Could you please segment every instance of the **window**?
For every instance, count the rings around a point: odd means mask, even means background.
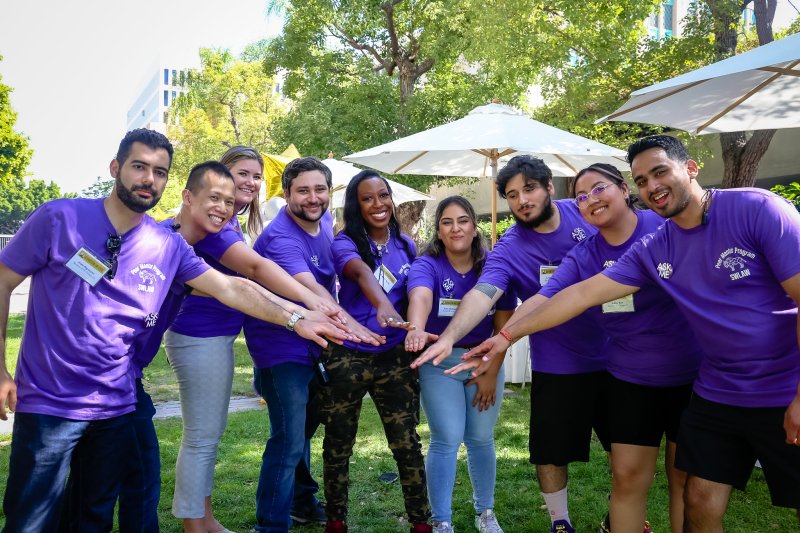
[[[671,37],[674,31],[673,12],[674,4],[673,6],[674,0],[664,0],[663,5],[663,19],[664,35],[667,37]]]
[[[176,98],[177,94],[176,91],[172,91],[171,95],[172,97],[172,102],[174,102]]]
[[[163,71],[164,75],[164,82],[163,80],[164,85],[168,85],[169,83],[169,71],[168,69],[164,69]]]
[[[172,85],[176,85],[177,84],[176,75],[177,77],[177,72],[176,70],[172,70]]]
[[[165,90],[163,92],[163,104],[166,108],[169,104],[169,91]]]

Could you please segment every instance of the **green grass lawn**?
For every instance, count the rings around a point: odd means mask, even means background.
[[[506,533],[545,532],[549,530],[549,520],[535,481],[533,468],[527,461],[527,436],[529,409],[529,388],[510,386],[511,394],[506,397],[496,431],[497,468],[496,511]],[[358,439],[351,465],[350,514],[348,521],[352,532],[406,532],[408,527],[403,520],[403,504],[399,483],[385,484],[378,480],[380,473],[396,471],[374,405],[367,399],[361,418]],[[255,522],[254,502],[261,456],[268,433],[268,422],[265,410],[231,414],[220,448],[213,499],[217,516],[230,530],[242,533],[249,531]],[[591,463],[572,465],[570,469],[570,514],[579,532],[595,531],[607,508],[609,481],[607,461],[599,443],[593,442]],[[734,491],[726,518],[725,530],[735,533],[800,531],[793,511],[771,507],[762,471],[756,469],[745,493]],[[171,515],[170,508],[174,483],[174,467],[180,442],[181,426],[179,418],[156,421],[162,455],[162,494],[160,508],[161,530],[167,533],[183,531],[180,522]],[[456,532],[474,531],[471,490],[462,446],[453,501],[453,518]],[[177,391],[172,373],[162,351],[146,373],[149,389],[157,401],[177,399]],[[660,467],[650,494],[648,517],[656,533],[668,532],[666,477]],[[234,395],[252,395],[250,359],[242,339],[237,341]],[[312,465],[315,476],[321,482],[321,449],[323,428],[313,440]],[[9,353],[15,353],[23,318],[14,315],[9,326]],[[9,447],[0,443],[0,486],[4,486],[7,475]],[[424,415],[419,430],[426,451],[430,433]],[[307,533],[321,533],[322,526],[308,526],[296,530]],[[13,357],[9,357],[10,367],[14,367]],[[5,522],[0,511],[0,523]]]

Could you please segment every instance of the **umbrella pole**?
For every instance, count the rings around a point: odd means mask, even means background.
[[[490,162],[492,173],[491,185],[492,189],[490,192],[491,196],[491,248],[493,248],[496,242],[496,234],[497,212],[496,188],[497,166],[497,158],[493,156]]]

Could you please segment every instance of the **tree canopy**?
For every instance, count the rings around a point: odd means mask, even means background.
[[[12,90],[8,85],[2,83],[2,76],[0,76],[0,233],[12,233],[16,231],[30,212],[47,200],[61,197],[61,192],[58,186],[52,182],[48,184],[42,180],[32,180],[27,184],[24,179],[33,153],[28,138],[15,130],[17,114],[12,108],[9,96]]]

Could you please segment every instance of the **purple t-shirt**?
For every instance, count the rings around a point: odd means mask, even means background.
[[[184,300],[191,288],[175,279],[160,308],[155,326],[137,337],[132,348],[132,356],[131,369],[134,374],[134,378],[139,379],[143,377],[143,369],[150,364],[160,349],[164,333],[171,325],[177,315]],[[175,231],[173,218],[159,222],[160,225],[171,230]]]
[[[437,257],[426,255],[415,258],[408,276],[408,292],[417,287],[425,287],[431,290],[433,294],[432,307],[424,330],[429,333],[440,334],[445,330],[451,319],[456,307],[465,294],[474,287],[478,280],[478,274],[472,269],[465,274],[457,273],[444,253]],[[516,298],[511,290],[504,293],[490,312],[476,327],[456,343],[456,346],[469,346],[484,340],[491,336],[493,331],[493,316],[496,310],[512,310],[516,308]],[[487,256],[492,252],[487,252]]]
[[[225,305],[214,298],[196,295],[189,295],[185,300],[170,330],[179,334],[199,338],[238,335],[242,329],[245,315],[241,312]],[[219,262],[227,250],[236,243],[245,242],[243,234],[235,215],[223,228],[219,233],[209,234],[194,245],[194,249],[199,257],[203,258],[211,266],[224,274],[239,276],[236,272],[227,268]]]
[[[670,297],[654,283],[648,282],[635,294],[606,305],[593,307],[588,311],[609,336],[608,355],[608,371],[617,378],[636,384],[659,387],[676,386],[691,383],[697,374],[702,352],[684,317]],[[564,288],[596,275],[615,263],[633,244],[654,231],[664,223],[664,219],[650,210],[636,212],[638,221],[635,231],[625,243],[613,247],[598,233],[586,239],[567,254],[556,273],[539,293],[549,298]]]
[[[372,331],[386,337],[386,345],[374,346],[364,343],[354,343],[346,340],[344,344],[347,348],[367,352],[379,353],[392,348],[404,340],[406,333],[404,329],[392,327],[382,327],[377,320],[377,311],[362,292],[357,282],[348,279],[342,275],[344,267],[351,259],[361,259],[354,241],[341,231],[334,239],[332,248],[335,268],[341,283],[339,298],[340,305],[357,321]],[[406,285],[411,264],[416,254],[416,246],[412,240],[405,235],[397,236],[393,234],[388,244],[388,248],[377,261],[377,268],[385,267],[396,280],[386,294],[395,309],[405,318],[407,299]],[[384,282],[389,286],[388,276],[384,276]],[[409,251],[404,248],[402,242],[405,242]]]
[[[271,259],[292,276],[303,273],[311,273],[319,284],[331,294],[335,294],[335,275],[331,250],[333,239],[333,222],[330,213],[325,213],[320,221],[320,232],[316,235],[310,235],[293,220],[284,207],[258,238],[253,249],[262,256]],[[319,356],[321,349],[317,344],[302,338],[284,327],[246,316],[244,327],[245,336],[250,354],[257,368],[269,368],[278,364],[290,362],[312,365],[313,359]]]
[[[596,229],[585,221],[572,200],[555,200],[561,219],[558,229],[550,233],[540,233],[517,224],[513,225],[501,238],[484,268],[479,282],[488,283],[505,291],[511,290],[524,301],[537,293],[568,252],[579,242],[596,233]],[[605,370],[607,336],[593,319],[585,313],[560,326],[530,335],[532,369],[539,372],[557,374],[573,374]]]
[[[187,282],[207,271],[208,266],[197,257],[181,236],[160,226],[148,216],[138,225],[123,235],[116,275],[112,281],[103,276],[93,287],[66,265],[74,265],[78,252],[89,262],[94,261],[88,254],[101,261],[109,260],[111,254],[106,250],[106,239],[116,233],[104,209],[103,199],[62,199],[45,203],[34,212],[0,254],[0,261],[16,273],[32,277],[27,317],[15,377],[18,388],[18,412],[50,415],[79,420],[106,419],[133,411],[135,402],[134,377],[130,369],[131,349],[138,337],[157,324],[159,311],[173,281]]]
[[[800,215],[787,201],[767,191],[756,189],[717,190],[713,195],[708,214],[708,223],[686,230],[669,220],[655,233],[636,244],[614,265],[602,273],[611,279],[626,285],[639,287],[649,282],[656,282],[672,297],[687,319],[705,353],[694,386],[695,393],[710,401],[744,407],[786,407],[795,396],[800,375],[800,352],[797,339],[797,305],[779,285],[800,272]]]

